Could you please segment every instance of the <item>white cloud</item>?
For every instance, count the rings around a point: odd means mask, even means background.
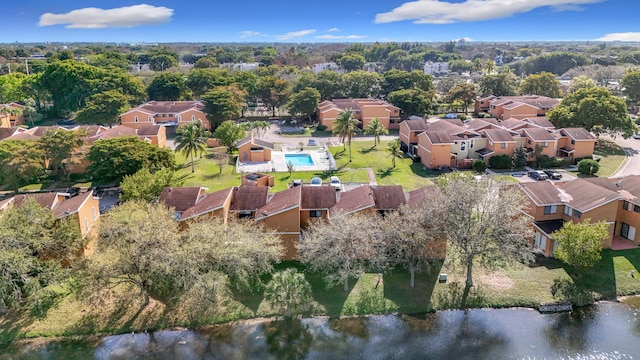
[[[614,33],[606,34],[603,36],[599,38],[598,38],[594,40],[601,41],[623,41],[636,42],[640,42],[640,32],[627,32],[623,33]]]
[[[328,28],[327,32],[338,32],[340,31],[339,28],[335,27],[333,27],[329,29]]]
[[[468,37],[465,37],[461,38],[455,39],[452,41],[459,42],[472,42],[476,40],[473,39]]]
[[[45,13],[40,16],[39,26],[49,26],[66,24],[65,28],[99,29],[97,28],[127,28],[145,25],[155,25],[168,22],[172,17],[174,10],[166,7],[159,7],[143,4],[110,9],[104,9],[91,7],[73,10],[67,13],[61,14]]]
[[[365,38],[368,36],[364,35],[343,35],[345,36],[338,35],[324,34],[326,35],[322,35],[316,36],[316,38],[321,39],[358,39]]]
[[[281,35],[276,35],[277,40],[289,40],[293,38],[299,37],[303,37],[317,32],[317,30],[313,29],[306,29],[308,30],[304,30],[289,32],[285,34]]]
[[[260,37],[269,36],[259,32],[248,30],[247,31],[243,31],[239,33],[241,38],[254,37]]]
[[[528,12],[540,7],[553,7],[556,11],[575,10],[580,10],[580,5],[600,2],[605,0],[467,0],[463,2],[454,3],[438,0],[418,0],[405,3],[389,12],[376,14],[375,23],[386,23],[399,21],[412,20],[417,24],[446,24],[460,22],[469,22],[489,20],[507,17],[515,14]]]

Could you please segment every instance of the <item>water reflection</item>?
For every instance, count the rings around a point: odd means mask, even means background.
[[[339,320],[321,318],[216,326],[196,331],[162,331],[151,334],[127,334],[107,337],[98,342],[66,342],[15,346],[0,353],[0,359],[72,359],[76,358],[115,359],[341,359],[469,359],[538,358],[624,359],[640,356],[639,304],[603,303],[567,314],[542,315],[535,311],[526,309],[447,311],[431,314],[360,317]]]

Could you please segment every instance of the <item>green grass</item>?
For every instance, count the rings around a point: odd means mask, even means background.
[[[600,156],[600,168],[597,175],[601,177],[607,177],[612,175],[620,166],[626,158],[626,152],[619,145],[612,141],[605,139],[599,139],[596,144],[594,151],[594,155]]]

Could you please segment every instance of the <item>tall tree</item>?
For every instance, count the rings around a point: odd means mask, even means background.
[[[450,103],[454,103],[456,101],[460,101],[463,105],[463,109],[465,113],[468,111],[468,106],[474,102],[478,95],[478,90],[476,85],[471,83],[462,82],[458,82],[449,90],[446,96],[446,101]]]
[[[596,81],[584,75],[580,75],[572,79],[569,86],[568,93],[572,93],[580,89],[585,88],[594,88],[598,87]]]
[[[305,239],[300,245],[300,257],[302,262],[308,265],[311,270],[315,271],[322,276],[328,285],[338,285],[341,281],[345,292],[349,290],[349,278],[359,276],[369,268],[379,269],[386,261],[380,226],[380,218],[373,214],[348,214],[341,213],[332,215],[331,219],[327,222],[320,220],[311,223],[305,232]]]
[[[286,319],[301,314],[309,309],[312,299],[311,287],[302,273],[298,273],[295,268],[290,268],[285,270],[275,273],[265,289],[265,298],[278,313],[282,314]]]
[[[520,84],[520,93],[524,95],[528,94],[532,94],[554,98],[559,98],[562,94],[560,87],[560,82],[556,79],[556,75],[548,72],[542,72],[538,74],[532,74],[526,77]]]
[[[346,74],[342,76],[345,95],[352,98],[378,98],[380,93],[381,86],[380,88],[381,79],[380,75],[374,72],[369,72],[358,70]]]
[[[565,127],[584,127],[586,130],[591,131],[597,128],[601,131],[614,136],[619,134],[626,138],[630,137],[637,132],[637,127],[633,122],[628,114],[626,105],[624,100],[611,94],[606,88],[585,88],[579,90],[564,97],[560,104],[550,110],[547,115],[550,121],[558,128]]]
[[[172,73],[166,72],[155,76],[147,88],[148,99],[162,101],[174,101],[187,99],[190,97],[190,93],[183,75],[178,73]]]
[[[219,69],[196,69],[188,73],[185,83],[187,87],[191,90],[196,98],[200,98],[205,93],[219,86],[228,86],[232,84],[234,80],[231,74],[227,70]]]
[[[274,76],[266,76],[259,79],[258,93],[263,102],[272,110],[272,116],[276,117],[276,109],[286,104],[289,95],[290,83],[287,81]]]
[[[380,136],[383,135],[388,135],[388,131],[380,122],[379,118],[376,117],[371,120],[369,124],[365,127],[364,132],[366,134],[373,135],[374,137],[374,148],[380,141]]]
[[[173,169],[164,168],[152,173],[149,169],[143,168],[134,174],[125,176],[120,184],[121,191],[119,196],[120,202],[133,201],[138,201],[153,202],[157,201],[162,191],[166,187],[179,187],[183,185],[184,179],[177,176]]]
[[[626,73],[622,79],[620,84],[623,88],[623,94],[626,96],[630,103],[635,105],[640,103],[640,70],[633,70]]]
[[[332,132],[339,137],[344,146],[346,139],[346,143],[349,147],[349,162],[353,161],[352,160],[351,142],[353,137],[360,131],[359,127],[360,121],[354,118],[350,109],[343,109],[339,114],[333,124]]]
[[[453,261],[466,267],[466,293],[473,285],[473,264],[481,264],[488,268],[493,268],[511,261],[524,261],[531,258],[530,247],[528,240],[529,230],[529,221],[522,212],[524,202],[518,189],[503,185],[491,178],[474,179],[467,175],[455,175],[440,179],[439,188],[442,195],[432,201],[443,205],[444,221],[448,243],[447,255]]]
[[[396,159],[400,159],[402,161],[404,158],[404,153],[401,149],[400,145],[400,141],[399,139],[395,139],[388,143],[386,150],[385,148],[385,150],[387,153],[387,157],[391,157],[392,159],[392,165],[394,169],[396,166]]]
[[[320,93],[314,88],[308,87],[293,94],[292,95],[289,102],[286,106],[290,114],[301,114],[305,115],[310,118],[317,108],[320,100]]]
[[[236,120],[240,118],[243,105],[232,92],[227,89],[219,87],[205,93],[202,98],[205,102],[205,111],[207,114],[207,118],[211,124],[211,130],[215,130],[222,122],[229,120]]]
[[[341,56],[338,60],[338,62],[341,67],[348,72],[358,70],[362,70],[363,67],[366,61],[362,55],[355,53],[348,53]]]
[[[554,253],[555,257],[572,266],[583,269],[591,268],[601,260],[602,241],[609,237],[608,224],[603,221],[592,223],[586,219],[579,223],[574,223],[570,221],[564,223],[562,228],[552,234],[553,239],[558,245]]]
[[[176,132],[175,142],[177,143],[175,150],[183,153],[186,157],[190,157],[192,173],[195,173],[194,162],[194,156],[199,153],[201,154],[205,152],[207,139],[209,132],[204,127],[200,121],[189,123],[179,128]]]
[[[175,67],[179,65],[178,59],[174,56],[170,54],[161,53],[154,55],[150,58],[149,66],[151,70],[158,71],[163,71],[168,69],[172,67]]]
[[[83,137],[85,134],[82,130],[70,131],[60,129],[55,131],[46,131],[44,135],[38,139],[38,143],[44,154],[45,159],[49,160],[49,168],[54,170],[57,176],[66,178],[69,174],[69,166],[72,162],[74,153],[84,144]]]
[[[216,139],[217,138],[221,145],[226,146],[229,154],[235,149],[235,144],[245,136],[246,132],[245,130],[233,121],[227,120],[222,123],[215,131],[213,135]]]
[[[113,90],[103,92],[94,94],[87,101],[86,106],[79,110],[76,114],[75,120],[79,123],[88,124],[108,124],[111,128],[112,124],[118,123],[119,115],[126,111],[129,107],[129,98],[121,93]]]
[[[429,112],[434,102],[435,97],[435,93],[432,89],[429,93],[419,89],[409,89],[407,90],[399,90],[389,93],[387,98],[389,102],[401,109],[402,114],[408,117],[412,115],[423,116]]]
[[[509,73],[492,74],[483,76],[480,80],[480,91],[482,95],[509,96],[516,95],[517,91],[518,79],[513,73],[509,72]]]
[[[13,140],[5,140],[0,143],[0,173],[0,180],[5,184],[9,185],[10,189],[17,190],[23,185],[40,177],[44,176],[44,155],[42,151],[35,142],[31,141]]]

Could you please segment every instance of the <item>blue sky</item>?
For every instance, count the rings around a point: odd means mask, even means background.
[[[315,2],[300,0],[189,1],[171,0],[126,1],[120,0],[101,1],[91,0],[19,0],[6,2],[1,8],[3,29],[0,33],[0,43],[21,42],[252,42],[309,42],[446,41],[458,39],[481,41],[585,41],[590,40],[613,41],[640,41],[640,26],[637,21],[640,8],[640,0],[358,0],[323,0]]]

